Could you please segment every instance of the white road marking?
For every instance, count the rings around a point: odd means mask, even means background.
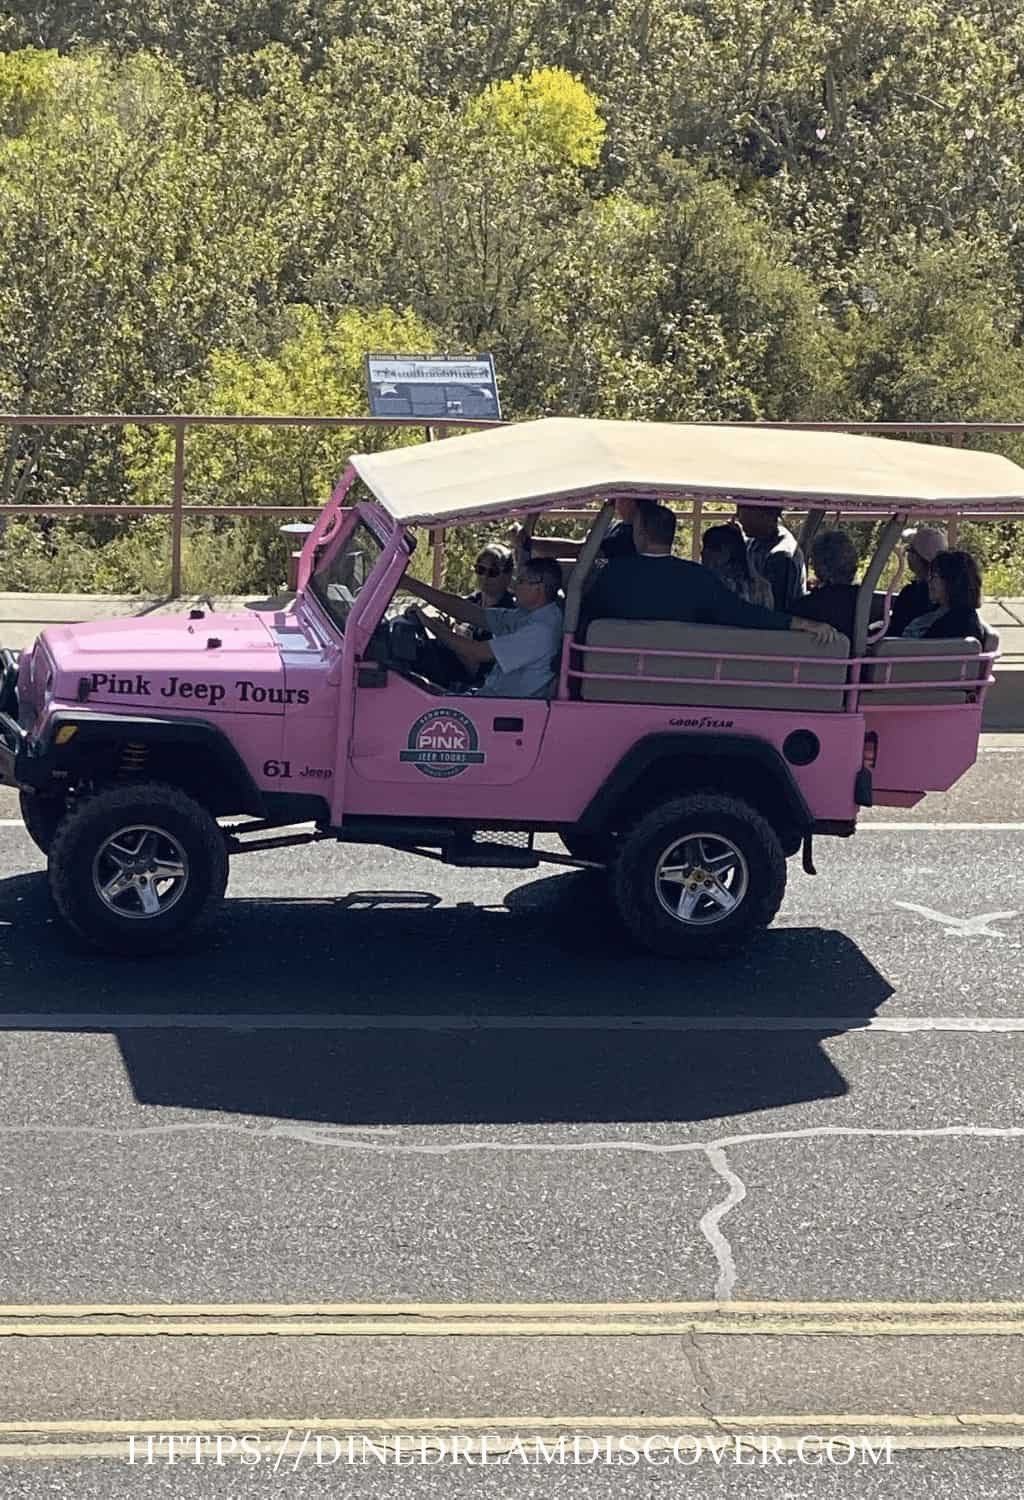
[[[341,1151],[445,1158],[469,1153],[579,1155],[591,1153],[666,1156],[708,1152],[712,1148],[730,1149],[759,1144],[778,1145],[822,1139],[943,1140],[988,1140],[1007,1142],[1024,1141],[1024,1126],[990,1127],[967,1125],[932,1127],[861,1127],[825,1126],[732,1135],[706,1141],[685,1140],[664,1142],[601,1138],[588,1141],[532,1142],[475,1139],[444,1143],[410,1142],[397,1139],[415,1127],[387,1127],[391,1139],[361,1139],[362,1134],[383,1135],[382,1127],[343,1127],[282,1121],[257,1127],[231,1121],[197,1121],[134,1126],[26,1124],[0,1125],[0,1137],[61,1136],[123,1140],[212,1132],[221,1135],[239,1135],[254,1143],[282,1140]]]
[[[621,1015],[603,1015],[339,1014],[287,1013],[283,1014],[105,1013],[18,1013],[0,1013],[0,1031],[53,1032],[130,1031],[160,1029],[247,1031],[481,1031],[793,1032],[870,1031],[894,1034],[937,1033],[1024,1034],[1024,1016],[904,1016]]]
[[[972,823],[962,822],[913,822],[893,823],[864,821],[857,824],[857,832],[1008,832],[1024,832],[1024,822],[1011,822],[1007,823],[985,822]]]
[[[943,925],[946,935],[969,938],[982,937],[1005,939],[1009,934],[992,929],[988,924],[997,921],[1009,921],[1021,914],[1017,911],[980,914],[967,918],[944,914],[928,907],[905,901],[895,901],[895,905]]]
[[[257,1145],[278,1140],[343,1151],[402,1156],[453,1157],[471,1152],[571,1156],[599,1153],[672,1157],[700,1153],[729,1185],[729,1195],[704,1215],[699,1225],[713,1252],[719,1273],[715,1295],[729,1301],[736,1278],[733,1251],[721,1227],[728,1213],[746,1197],[746,1187],[724,1158],[724,1151],[746,1146],[777,1145],[816,1140],[985,1140],[1013,1142],[1024,1140],[1024,1127],[988,1127],[969,1125],[905,1128],[825,1126],[732,1135],[706,1141],[661,1142],[628,1140],[603,1140],[560,1142],[515,1142],[481,1139],[441,1143],[409,1142],[396,1138],[407,1131],[396,1129],[390,1139],[358,1138],[350,1128],[342,1131],[333,1126],[284,1122],[255,1127],[235,1122],[190,1121],[160,1125],[115,1126],[27,1124],[0,1126],[0,1137],[44,1136],[111,1139],[122,1145],[126,1139],[212,1131],[222,1135],[238,1135]]]

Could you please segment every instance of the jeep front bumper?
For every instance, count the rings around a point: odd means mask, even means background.
[[[26,731],[6,712],[0,712],[0,785],[16,787],[20,785],[17,773],[17,766],[19,758],[23,759],[28,736]]]
[[[40,756],[30,743],[29,731],[18,720],[19,707],[17,687],[18,673],[18,660],[9,650],[0,650],[0,785],[21,788],[41,787],[49,781],[51,768],[48,759]]]

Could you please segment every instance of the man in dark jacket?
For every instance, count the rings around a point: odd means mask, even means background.
[[[704,623],[760,629],[802,630],[824,643],[834,640],[837,632],[826,623],[809,621],[746,602],[720,582],[709,570],[671,555],[676,521],[673,511],[652,501],[641,501],[633,521],[636,556],[618,558],[608,563],[583,598],[581,633],[594,618],[657,620]]]
[[[806,593],[806,569],[804,557],[795,537],[781,522],[782,508],[738,505],[736,518],[747,538],[748,560],[753,571],[766,578],[772,587],[775,609],[780,610],[799,608],[799,601]]]

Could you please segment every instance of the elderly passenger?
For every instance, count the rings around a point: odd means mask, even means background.
[[[858,564],[857,551],[850,537],[839,529],[819,533],[811,544],[810,557],[812,571],[818,583],[799,605],[800,613],[806,618],[825,621],[852,640],[854,632],[856,610],[859,588],[854,582]],[[882,618],[884,600],[877,596],[872,599],[870,619],[875,620]]]
[[[929,577],[932,563],[939,553],[949,549],[946,531],[936,527],[921,526],[909,529],[903,533],[907,566],[912,576],[910,582],[902,588],[893,601],[887,635],[893,637],[902,635],[911,621],[930,610]]]

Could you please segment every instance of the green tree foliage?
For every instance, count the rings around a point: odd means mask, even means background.
[[[483,0],[256,0],[243,8],[230,0],[10,0],[0,21],[0,406],[25,412],[240,410],[336,414],[363,408],[360,356],[372,347],[495,352],[509,417],[553,411],[655,418],[991,419],[1024,416],[1021,307],[1024,303],[1024,12],[1011,0],[671,0],[522,0],[502,6]],[[141,431],[22,428],[0,459],[0,501],[166,501],[171,461],[165,438]],[[129,586],[164,572],[163,524],[82,520],[66,526],[11,520],[0,540],[0,586]],[[356,436],[206,433],[189,440],[189,500],[318,504]],[[195,585],[273,584],[283,549],[270,521],[191,526],[187,562]],[[1008,531],[990,555],[1006,570],[1017,539]]]
[[[296,416],[321,411],[326,415],[357,412],[363,401],[363,360],[368,349],[427,348],[435,342],[433,331],[414,314],[382,310],[371,314],[352,309],[332,317],[298,306],[288,314],[288,328],[275,352],[250,356],[231,349],[212,354],[206,369],[186,386],[182,393],[184,408],[212,415]],[[230,503],[270,506],[307,506],[315,516],[345,467],[354,442],[364,451],[379,449],[386,435],[380,429],[257,427],[192,428],[188,440],[189,504],[217,504],[230,494]],[[173,437],[167,428],[134,428],[129,440],[126,469],[134,497],[142,504],[165,500],[173,456]],[[412,431],[404,440],[417,442],[422,434]]]

